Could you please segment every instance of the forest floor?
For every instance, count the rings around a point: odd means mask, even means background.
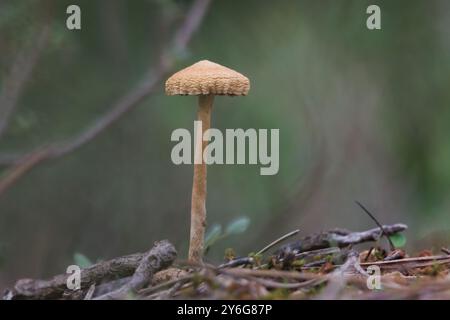
[[[397,247],[402,233],[408,226],[402,224],[393,224],[359,232],[337,229],[310,235],[293,242],[286,241],[298,234],[298,229],[272,242],[262,249],[245,257],[236,257],[230,248],[226,253],[226,262],[219,266],[176,260],[176,249],[167,241],[156,242],[153,248],[145,253],[139,253],[100,262],[82,270],[79,286],[76,290],[67,289],[72,275],[62,274],[47,280],[21,279],[10,289],[5,292],[4,299],[183,299],[450,299],[450,251],[444,247],[439,253],[425,250],[417,254],[410,254]],[[354,249],[355,245],[371,241],[374,245],[368,250],[358,251]],[[388,240],[389,249],[381,249],[379,240],[384,237]]]

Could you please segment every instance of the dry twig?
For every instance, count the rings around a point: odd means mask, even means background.
[[[272,242],[256,253],[258,255],[260,255],[267,251],[276,245],[293,236],[299,233],[300,230],[298,229],[295,230],[290,232],[277,239]]]
[[[382,231],[382,236],[384,235],[387,239],[390,246],[390,251],[394,251],[396,249],[391,239],[386,233],[386,232],[383,227],[383,226],[368,209],[364,206],[358,201],[355,201],[358,206],[375,222]]]
[[[307,251],[322,249],[332,247],[337,247],[341,248],[365,242],[377,241],[381,235],[382,231],[379,227],[361,232],[345,232],[333,230],[311,235],[303,238],[298,241],[283,246],[275,253],[279,255],[288,249],[296,254]],[[406,230],[407,226],[404,224],[395,224],[391,225],[384,225],[383,228],[388,236]]]
[[[0,155],[0,165],[17,165],[24,162],[24,159],[34,158],[35,154],[43,152],[46,155],[33,162],[26,170],[14,170],[14,168],[3,178],[7,183],[0,181],[0,194],[4,191],[31,169],[40,163],[46,160],[58,158],[74,151],[93,140],[102,132],[111,126],[123,116],[134,108],[154,91],[170,70],[175,62],[172,53],[185,50],[187,46],[201,22],[209,6],[211,0],[196,0],[192,5],[184,21],[175,33],[171,46],[161,56],[160,63],[155,69],[151,68],[142,82],[116,102],[105,115],[96,120],[93,124],[76,136],[63,143],[59,143],[44,147],[40,147],[25,155],[19,154]]]
[[[130,281],[120,288],[116,290],[93,299],[98,300],[110,300],[123,299],[129,294],[135,294],[150,282],[154,274],[155,273],[168,267],[172,264],[176,257],[177,253],[172,244],[167,241],[156,242],[154,247],[143,257],[139,265],[135,271]]]
[[[5,293],[4,299],[45,299],[78,298],[79,295],[85,296],[85,292],[90,288],[92,284],[99,284],[110,281],[131,276],[142,264],[143,259],[148,261],[143,266],[143,272],[138,274],[132,284],[139,287],[139,281],[145,278],[148,273],[147,265],[152,268],[155,259],[162,259],[163,255],[154,255],[164,249],[174,259],[172,247],[167,241],[156,242],[155,247],[146,253],[139,253],[121,257],[95,264],[81,271],[81,289],[77,291],[67,290],[67,284],[68,274],[64,274],[58,275],[49,280],[23,279],[17,281],[13,289],[9,290]],[[159,263],[164,266],[170,260],[162,260]],[[101,285],[96,288],[99,289]]]

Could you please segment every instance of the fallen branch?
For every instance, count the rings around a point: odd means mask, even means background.
[[[287,251],[297,254],[302,252],[334,247],[343,248],[352,245],[373,241],[378,241],[383,231],[379,228],[374,228],[369,230],[360,232],[343,232],[343,230],[336,231],[334,230],[311,235],[289,244],[283,246],[275,252],[276,255],[281,256]],[[403,224],[395,224],[391,225],[384,225],[383,228],[387,236],[389,236],[407,229],[407,225]]]
[[[383,234],[390,235],[406,230],[407,226],[403,224],[396,224],[392,225],[387,225],[382,228],[376,228],[360,232],[352,232],[347,230],[335,228],[329,231],[304,237],[298,241],[293,242],[283,246],[274,252],[278,262],[284,263],[288,260],[305,258],[309,256],[328,255],[333,255],[339,253],[340,249],[352,245],[369,241],[377,241]],[[251,265],[255,262],[253,257],[240,257],[219,265],[219,268],[231,268],[239,266]],[[297,234],[300,231],[296,230],[287,234],[271,243],[263,249],[258,252],[257,255],[265,252],[274,246],[287,238]],[[320,261],[314,263],[321,265]],[[262,264],[263,268],[268,264]]]
[[[128,294],[134,295],[141,289],[148,284],[149,284],[152,278],[155,273],[168,267],[172,264],[176,257],[177,253],[173,245],[166,241],[162,241],[158,243],[144,256],[130,281],[120,288],[112,292],[100,296],[93,299],[98,300],[111,300],[124,299]]]
[[[148,253],[138,253],[113,259],[95,264],[81,271],[81,286],[80,290],[72,291],[67,288],[67,280],[70,275],[66,274],[58,275],[49,280],[29,279],[22,279],[17,281],[13,289],[7,290],[3,298],[9,300],[14,299],[52,299],[71,298],[85,296],[88,289],[94,284],[98,285],[102,283],[130,276],[136,274],[136,270],[142,265],[142,260],[147,261],[142,267],[142,272],[140,271],[133,280],[132,285],[140,285],[139,281],[148,276],[148,272],[155,262],[155,259],[162,259],[162,255],[152,259],[152,255],[164,249],[170,254],[166,257],[172,257],[173,253],[171,245],[166,241],[156,242],[154,247]],[[160,261],[161,265],[166,265],[170,259],[164,258],[164,261]]]

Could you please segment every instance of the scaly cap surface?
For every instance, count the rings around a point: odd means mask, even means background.
[[[248,78],[237,72],[231,69],[207,60],[202,60],[174,74],[166,81],[165,90],[167,95],[228,95],[232,96],[247,95],[250,88],[250,83]]]

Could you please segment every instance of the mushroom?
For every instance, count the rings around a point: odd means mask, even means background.
[[[198,103],[197,120],[202,122],[202,130],[198,130],[198,135],[195,139],[196,143],[196,159],[201,161],[194,161],[194,172],[191,203],[191,222],[189,252],[189,260],[196,263],[201,263],[203,254],[206,219],[207,169],[206,164],[203,160],[203,152],[208,143],[203,140],[203,131],[210,129],[210,124],[213,101],[215,95],[223,95],[234,96],[247,95],[250,88],[250,83],[248,78],[233,70],[207,60],[203,60],[174,74],[166,81],[165,90],[167,95],[193,95],[198,96]],[[201,148],[197,143],[201,143]]]

